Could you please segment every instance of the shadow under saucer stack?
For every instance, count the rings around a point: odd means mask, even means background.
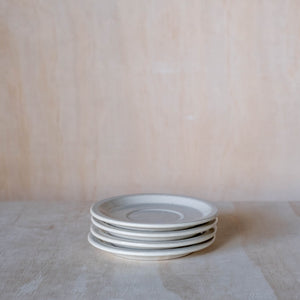
[[[102,250],[128,259],[151,260],[160,260],[177,258],[206,248],[212,244],[215,240],[217,228],[217,208],[209,202],[193,198],[180,196],[161,194],[136,194],[105,199],[93,204],[90,210],[92,216],[90,232],[88,236],[88,241],[95,247]]]

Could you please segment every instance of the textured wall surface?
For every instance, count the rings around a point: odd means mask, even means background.
[[[0,0],[0,199],[10,200],[43,199],[63,199],[88,201],[94,198],[126,193],[147,192],[183,193],[213,200],[300,200],[300,1],[267,0],[263,1],[145,1],[113,1],[109,0],[79,1],[32,1]]]

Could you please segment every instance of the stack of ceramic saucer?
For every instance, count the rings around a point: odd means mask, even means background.
[[[92,216],[91,219],[92,223],[88,237],[88,241],[95,247],[102,250],[125,258],[147,260],[157,260],[177,258],[206,248],[214,242],[216,234],[217,224],[217,208],[210,203],[194,198],[180,196],[160,194],[138,194],[134,195],[120,196],[99,201],[92,206],[90,211]]]

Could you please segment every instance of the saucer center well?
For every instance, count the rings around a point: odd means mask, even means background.
[[[141,209],[132,211],[127,214],[127,218],[132,221],[137,222],[154,224],[157,223],[166,224],[178,221],[184,218],[183,214],[177,211],[166,209],[152,209],[148,208],[148,209],[144,208],[146,209]]]

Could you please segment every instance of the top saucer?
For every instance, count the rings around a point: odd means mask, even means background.
[[[217,214],[217,208],[210,203],[197,199],[189,197],[164,194],[135,194],[115,197],[99,201],[92,206],[90,211],[93,217],[101,221],[117,226],[128,228],[153,229],[175,230],[182,229],[202,224],[207,222],[214,218]]]

